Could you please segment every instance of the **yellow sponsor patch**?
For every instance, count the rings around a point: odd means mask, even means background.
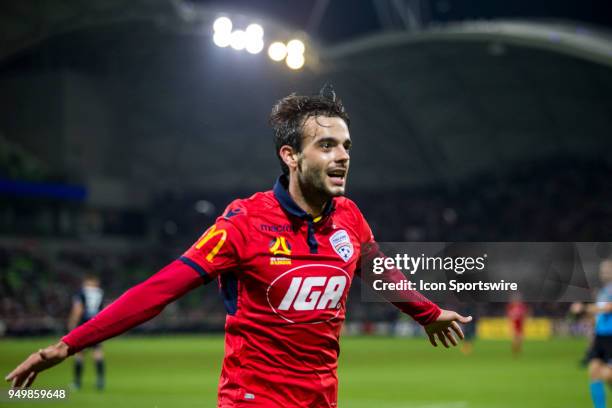
[[[290,258],[280,257],[271,257],[270,260],[270,265],[291,265],[291,260]]]
[[[291,265],[291,259],[287,257],[291,255],[291,247],[284,237],[281,236],[271,240],[269,247],[269,252],[274,256],[270,258],[270,265]],[[281,255],[280,257],[277,255]]]

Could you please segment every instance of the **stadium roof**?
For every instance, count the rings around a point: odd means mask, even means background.
[[[5,40],[0,48],[0,86],[41,123],[34,129],[10,118],[2,131],[9,139],[18,140],[47,161],[85,179],[114,179],[156,190],[172,186],[201,189],[257,189],[269,186],[278,170],[266,121],[272,103],[289,92],[315,93],[323,81],[331,79],[352,116],[354,145],[351,187],[369,188],[402,187],[433,183],[452,183],[473,174],[505,172],[525,162],[558,157],[607,158],[612,142],[608,136],[612,123],[612,69],[609,35],[605,30],[570,22],[483,21],[433,25],[423,30],[376,34],[330,45],[312,40],[311,46],[317,57],[309,69],[293,72],[262,57],[233,53],[213,46],[208,33],[194,25],[185,2],[149,1],[92,3],[65,1],[51,12],[39,3],[36,9],[13,5],[14,11],[23,7],[23,22],[14,14],[2,13],[1,25]],[[41,140],[59,140],[60,150],[41,149]],[[37,32],[27,18],[34,9],[40,15]],[[57,125],[57,118],[45,113],[52,106],[65,123]],[[213,16],[216,9],[205,4],[198,12]],[[275,23],[278,30],[290,30],[287,26]]]

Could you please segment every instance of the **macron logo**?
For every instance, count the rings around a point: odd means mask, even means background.
[[[331,277],[293,277],[285,295],[278,307],[278,310],[287,311],[292,307],[297,311],[307,311],[329,309],[333,309],[337,308],[346,286],[347,280],[346,276],[333,276]]]
[[[288,233],[293,231],[291,225],[276,225],[260,224],[260,230],[266,232],[279,233],[288,232]]]

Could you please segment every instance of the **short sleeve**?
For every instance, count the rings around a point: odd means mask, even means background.
[[[218,218],[214,224],[204,232],[201,237],[178,259],[194,269],[207,281],[212,280],[227,271],[234,271],[240,266],[245,240],[240,227],[240,220],[244,215],[239,206],[234,206],[230,205],[226,210],[223,216]]]

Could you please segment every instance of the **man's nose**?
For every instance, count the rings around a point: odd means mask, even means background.
[[[335,161],[340,162],[347,162],[350,158],[349,152],[348,151],[344,146],[340,145],[337,150]]]

